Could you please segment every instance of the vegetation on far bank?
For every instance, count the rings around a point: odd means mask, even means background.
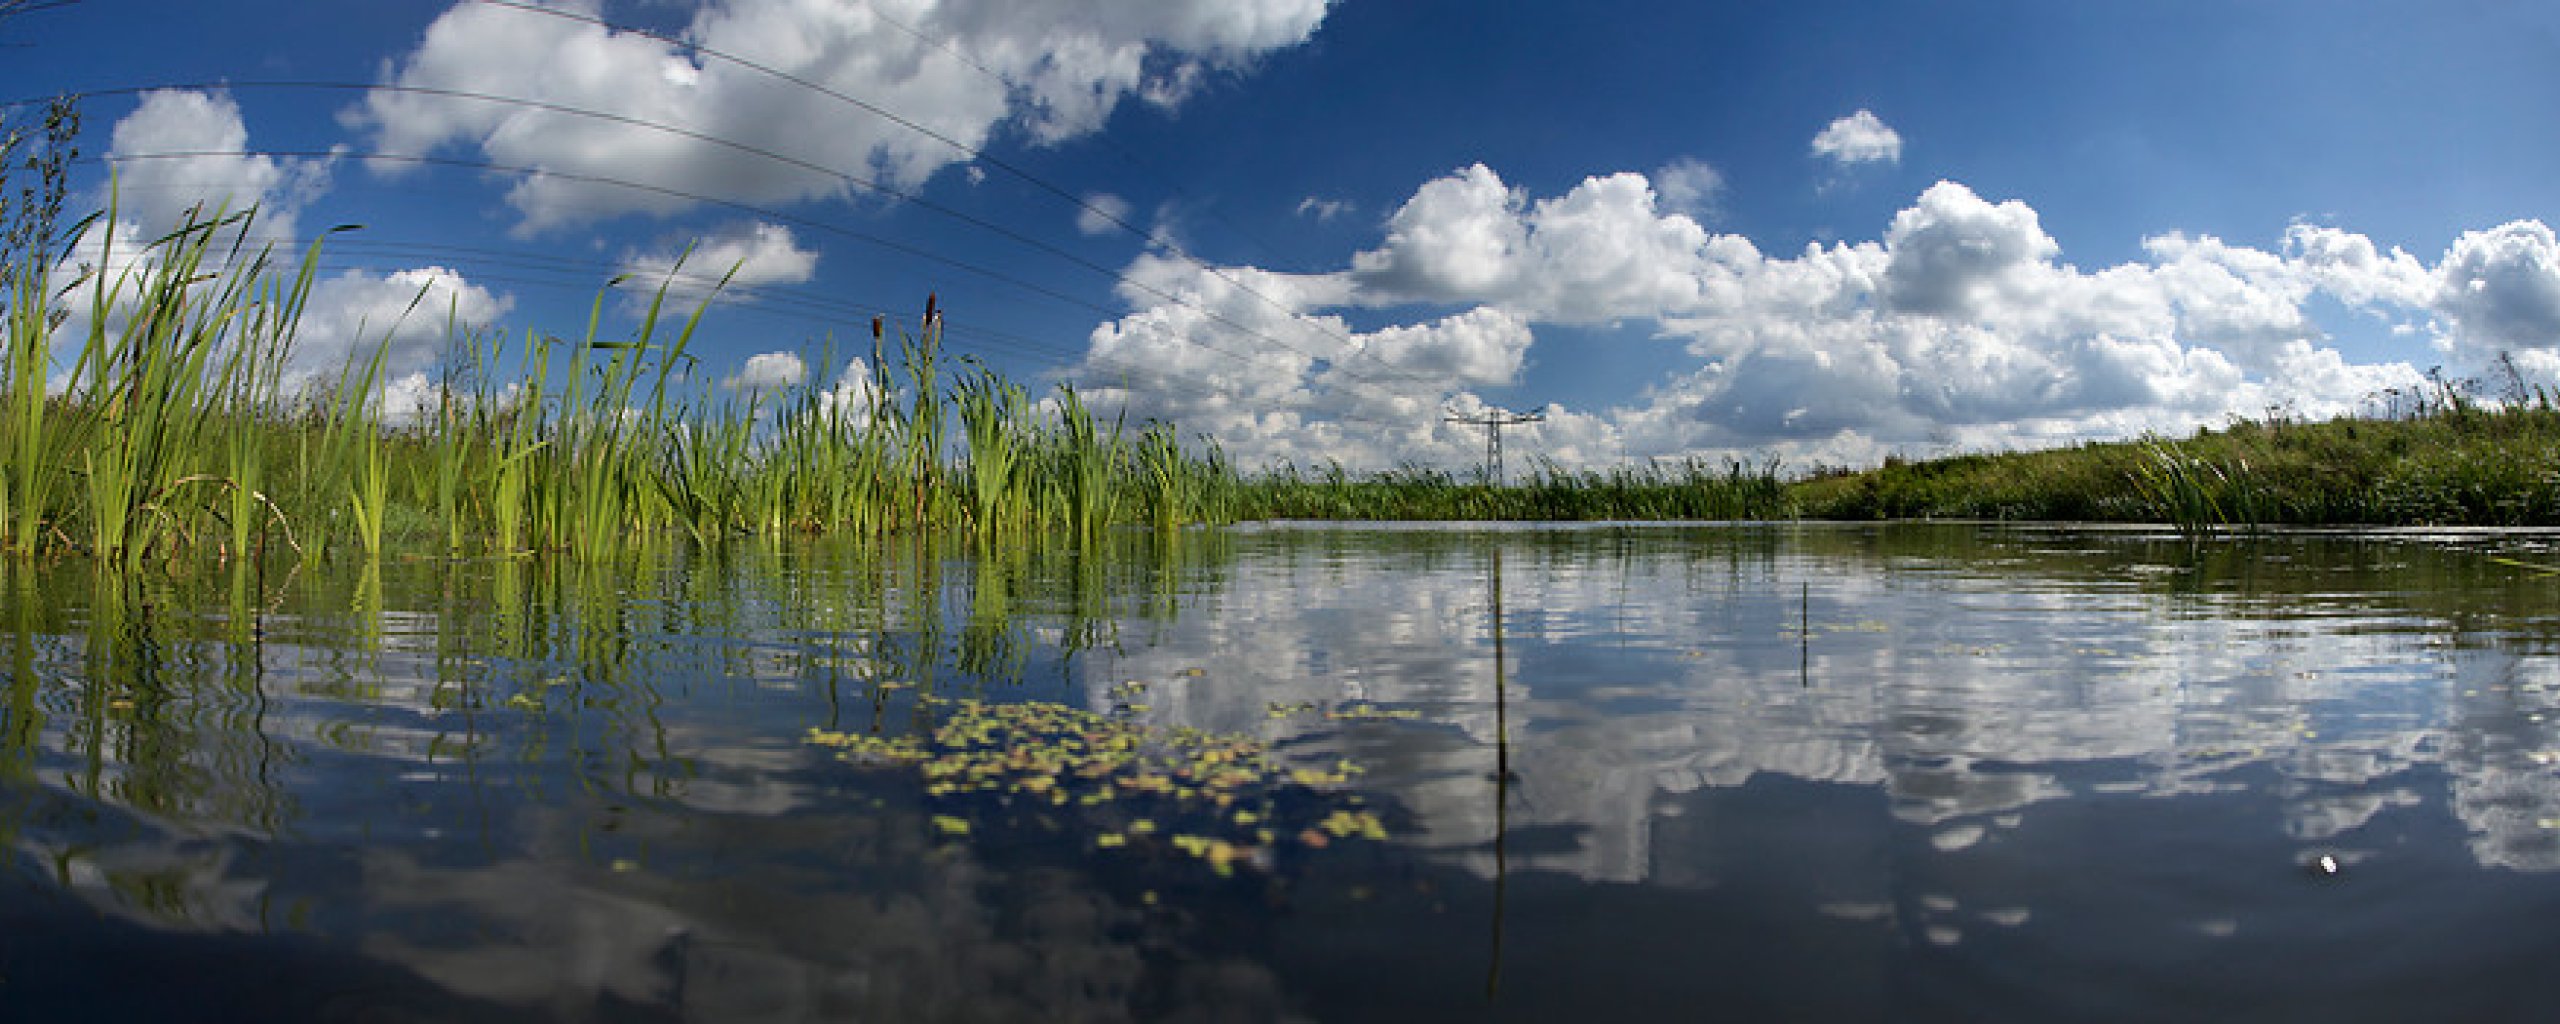
[[[1733,520],[1787,518],[1794,514],[1776,464],[1713,463],[1692,459],[1676,463],[1579,471],[1543,463],[1520,480],[1488,485],[1483,473],[1460,474],[1410,465],[1369,474],[1353,474],[1336,465],[1310,474],[1292,465],[1258,472],[1241,480],[1232,506],[1246,519],[1429,520]]]
[[[317,270],[317,244],[294,265],[242,246],[243,217],[195,222],[156,242],[144,268],[95,291],[61,288],[35,247],[13,253],[0,320],[0,549],[23,556],[82,553],[108,561],[401,550],[461,555],[610,552],[641,532],[695,539],[808,532],[964,534],[983,543],[1097,539],[1119,525],[1157,528],[1261,518],[1484,520],[1941,518],[2167,522],[2189,531],[2249,525],[2560,525],[2560,411],[2543,391],[2485,404],[2449,385],[2401,418],[2242,422],[2179,440],[2155,438],[2027,453],[1961,456],[1788,478],[1775,461],[1659,464],[1583,472],[1542,464],[1510,483],[1414,466],[1368,474],[1286,467],[1244,474],[1210,441],[1185,444],[1172,424],[1105,419],[1066,384],[1043,398],[972,361],[945,358],[933,302],[912,336],[875,323],[865,386],[740,393],[712,383],[687,350],[701,311],[677,325],[653,304],[630,337],[601,337],[602,295],[581,338],[458,334],[427,406],[406,418],[385,407],[379,351],[314,387],[289,379],[294,331]],[[55,363],[72,302],[87,303],[68,368]]]
[[[1496,487],[1471,477],[1413,467],[1363,476],[1333,470],[1311,475],[1292,469],[1245,478],[1235,505],[1248,517],[1367,519],[1805,519],[1828,520],[1953,519],[2166,523],[2188,531],[2255,526],[2435,525],[2560,526],[2560,410],[2547,392],[2485,405],[2448,386],[2412,414],[2392,419],[2239,421],[2183,439],[2149,438],[2026,452],[1958,455],[1922,461],[1891,460],[1867,471],[1819,470],[1789,478],[1774,461],[1716,467],[1694,460],[1677,465],[1576,472],[1543,465],[1518,482]]]
[[[2325,422],[2240,421],[2181,440],[2154,438],[2041,451],[1896,462],[1866,472],[1819,474],[1789,485],[1788,498],[1798,516],[1828,519],[1955,518],[2168,523],[2187,530],[2264,525],[2425,525],[2560,526],[2560,413],[2548,392],[2516,395],[2487,406],[2448,386],[2413,415],[2390,419],[2342,418]]]

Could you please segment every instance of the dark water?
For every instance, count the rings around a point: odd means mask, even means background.
[[[451,1020],[2526,1019],[2549,1016],[2548,966],[2560,958],[2560,583],[2551,535],[2279,536],[2198,545],[2133,531],[1806,527],[1509,530],[1246,529],[1094,556],[815,544],[634,555],[614,566],[431,562],[102,579],[75,564],[0,573],[0,844],[0,1019]],[[938,793],[912,764],[839,761],[810,729],[890,739],[933,733],[965,700],[1067,703],[1148,744],[1195,729],[1258,739],[1275,769],[1226,810],[1016,792]],[[1223,873],[1167,839],[1217,826],[1250,848]],[[1387,836],[1304,839],[1336,812],[1370,815]],[[1251,806],[1268,838],[1206,819]]]

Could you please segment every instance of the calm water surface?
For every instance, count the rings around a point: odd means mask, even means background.
[[[2548,1014],[2547,968],[2560,953],[2560,575],[2552,535],[2283,535],[2196,545],[2146,532],[1929,526],[1600,527],[1560,529],[1244,528],[1091,556],[825,544],[634,554],[610,567],[438,561],[100,578],[77,564],[0,571],[1,1019],[902,1020],[2515,1019]],[[930,733],[966,700],[1072,705],[1151,745],[1198,730],[1259,740],[1277,770],[1220,810],[1050,792],[939,792],[912,764],[840,760],[810,729],[889,739]],[[1245,847],[1225,873],[1170,838],[1216,826]],[[1385,839],[1324,835],[1319,821],[1356,812],[1384,825]],[[1267,844],[1221,816],[1251,806]]]

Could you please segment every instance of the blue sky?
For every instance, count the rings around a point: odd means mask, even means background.
[[[949,309],[950,344],[1037,386],[1070,379],[1105,403],[1212,435],[1247,461],[1468,464],[1481,437],[1440,421],[1445,410],[1543,410],[1548,420],[1505,441],[1571,465],[1730,454],[1837,463],[2188,429],[2277,408],[2312,417],[2372,411],[2431,367],[2477,377],[2504,353],[2531,382],[2560,383],[2560,137],[2547,129],[2560,84],[2560,12],[2531,3],[1589,3],[1491,6],[1423,0],[1203,0],[1017,4],[978,0],[583,2],[549,15],[506,4],[84,1],[0,21],[0,100],[91,91],[82,184],[97,203],[111,162],[124,185],[121,219],[138,240],[196,201],[260,205],[267,225],[298,240],[340,222],[303,348],[310,367],[390,338],[393,375],[421,385],[437,359],[446,308],[487,329],[577,334],[602,283],[621,270],[654,280],[683,244],[745,281],[709,314],[699,350],[717,381],[839,386],[876,310],[911,323],[929,290]],[[387,327],[423,288],[438,316]],[[580,183],[598,176],[657,186],[655,193]],[[624,331],[635,303],[618,295],[606,307]],[[365,159],[426,154],[437,166]]]

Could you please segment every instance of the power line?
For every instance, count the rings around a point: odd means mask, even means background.
[[[1011,89],[1016,85],[1011,78],[989,67],[953,41],[933,36],[890,15],[871,0],[862,0],[875,19],[925,44],[939,49],[989,79]],[[1277,255],[1276,247],[1212,208],[1206,210],[1209,216],[1267,255]],[[1107,134],[1095,133],[1089,140],[1111,151],[1131,166],[1147,171],[1146,162],[1127,148],[1111,140]],[[1180,185],[1150,172],[1155,181],[1177,197],[1191,199],[1190,193]],[[1169,239],[1163,239],[1167,249],[1181,252],[1183,248]],[[1079,200],[1079,205],[1098,213],[1109,213]],[[1148,232],[1150,240],[1156,239],[1156,232]]]
[[[1035,293],[1090,312],[1107,321],[1119,316],[1111,309],[988,267],[940,255],[925,249],[807,217],[739,201],[722,199],[675,188],[608,177],[455,157],[332,150],[189,150],[108,155],[80,161],[108,163],[263,156],[304,159],[341,158],[539,175],[563,181],[638,191],[721,207],[881,247]],[[1268,335],[1185,299],[1167,294],[1166,300],[1247,334],[1295,352]],[[1251,357],[1185,334],[1179,341],[1249,366]],[[1376,381],[1353,375],[1337,363],[1341,384],[1403,398]],[[1376,418],[1343,414],[1337,418],[1367,422],[1387,422]]]
[[[1345,360],[1311,353],[1214,309],[1008,227],[932,201],[916,193],[759,146],[644,118],[563,104],[448,88],[313,80],[246,80],[242,81],[170,83],[91,90],[79,96],[136,95],[160,90],[295,89],[400,93],[498,104],[594,119],[674,135],[774,161],[861,188],[884,193],[1060,259],[1163,302],[1191,310],[1216,323],[1304,357],[1329,364],[1350,382],[1379,386],[1379,378],[1357,371]],[[180,154],[202,156],[300,156],[316,158],[344,155],[369,160],[462,166],[564,180],[611,184],[811,225],[817,222],[784,214],[757,205],[681,190],[529,165],[513,165],[406,154],[270,150],[259,152]],[[1356,356],[1369,353],[1347,335],[1307,319],[1225,272],[1175,248],[1177,256],[1288,316],[1291,321],[1337,339]],[[1005,277],[876,237],[837,229],[833,231],[984,275]],[[1091,309],[1107,320],[1118,318],[1113,310],[1031,285],[1039,293]],[[1406,383],[1436,387],[1441,382],[1398,370],[1392,377]],[[477,0],[507,7],[519,6],[499,0]],[[131,158],[164,157],[170,154],[134,154]],[[1064,190],[1042,183],[1049,191],[1066,196]],[[1136,233],[1135,228],[1115,220],[1123,229]]]
[[[76,5],[81,0],[0,0],[0,22],[15,16],[65,8]]]
[[[1284,314],[1294,325],[1329,336],[1346,346],[1341,356],[1319,356],[1184,297],[1141,282],[1054,245],[877,181],[720,136],[636,117],[542,101],[434,87],[306,81],[222,82],[99,90],[88,95],[136,93],[150,89],[308,88],[400,92],[505,104],[603,120],[667,133],[777,161],[859,187],[889,194],[1062,259],[1246,335],[1332,367],[1328,377],[1342,386],[1379,388],[1379,382],[1349,365],[1365,356],[1401,380],[1437,389],[1447,383],[1393,367],[1374,349],[1358,345],[1350,335],[1302,315],[1223,269],[1201,260],[1172,239],[1158,237],[1046,179],[895,112],[814,81],[744,57],[656,31],[612,22],[598,16],[513,0],[475,0],[488,5],[590,24],[604,29],[656,39],[691,54],[722,60],[834,99],[952,148],[967,158],[1014,176],[1129,234],[1157,246],[1242,293]],[[1114,311],[1008,275],[897,242],[747,204],[664,187],[555,170],[399,154],[373,154],[362,158],[468,167],[638,190],[746,211],[876,245],[984,277],[1089,310],[1107,320],[1118,318]],[[882,15],[880,20],[942,49],[1000,83],[1007,79],[950,44],[937,42],[921,31]],[[270,151],[266,153],[136,154],[126,159],[175,158],[193,155],[337,157],[345,152]],[[1250,358],[1184,334],[1179,341],[1240,362]],[[1344,412],[1337,419],[1384,423],[1383,419]],[[66,5],[74,0],[46,0],[45,7]],[[1087,351],[1087,363],[1101,362]]]
[[[872,114],[946,146],[970,159],[1006,172],[1138,237],[1147,238],[1148,234],[1122,220],[1112,212],[1090,204],[1060,186],[902,115],[812,80],[736,54],[652,29],[613,22],[599,15],[513,0],[472,0],[482,4],[583,23],[607,30],[654,39],[688,52],[709,56],[809,90]]]
[[[731,313],[810,324],[837,325],[879,316],[901,324],[905,321],[884,304],[831,300],[803,290],[729,286],[709,295],[719,276],[681,272],[666,275],[666,280],[681,291],[705,293],[698,296]],[[492,272],[476,267],[467,276],[472,283],[490,282],[563,291],[592,292],[595,276],[575,273],[580,269],[572,260],[552,265],[530,262],[517,266],[528,273]],[[1078,353],[1050,342],[944,317],[946,337],[1046,359],[1072,360]],[[414,263],[401,260],[402,246],[369,247],[350,253],[359,243],[344,241],[330,243],[318,262],[323,271],[361,270],[384,273],[417,269]],[[416,247],[417,251],[432,259],[438,246]],[[501,257],[491,261],[503,267],[513,262]]]
[[[970,159],[1012,175],[1133,236],[1160,245],[1186,263],[1225,282],[1236,290],[1351,348],[1356,348],[1348,335],[1296,317],[1300,314],[1227,272],[1195,256],[1169,238],[1161,239],[1128,223],[1116,213],[1086,201],[1069,190],[1017,166],[906,117],[818,82],[742,56],[655,30],[613,22],[598,15],[514,0],[471,0],[478,3],[592,25],[607,30],[651,38],[688,52],[712,57],[823,95],[874,115],[944,145]],[[1343,361],[1317,356],[1265,335],[1265,339],[1313,359],[1322,359],[1344,370]],[[1430,383],[1421,377],[1410,377],[1415,383]]]
[[[1143,363],[1128,357],[1080,354],[1037,339],[941,317],[945,347],[959,352],[962,361],[972,361],[970,350],[998,349],[1046,359],[1081,360],[1091,370],[1126,373],[1146,368]],[[844,321],[822,309],[780,310],[767,303],[773,296],[771,289],[747,293],[731,287],[720,292],[719,303],[726,312],[774,316],[809,323],[836,324]],[[571,281],[556,277],[532,277],[520,274],[488,272],[474,268],[467,279],[474,283],[492,282],[569,291],[592,291],[592,277]],[[362,270],[387,272],[418,269],[412,264],[336,258],[329,254],[360,244],[347,239],[326,245],[317,266],[323,271]],[[818,300],[817,305],[842,307],[844,312],[881,317],[908,330],[908,318],[884,309]],[[717,277],[679,273],[672,278],[704,287],[717,283]],[[394,244],[377,248],[393,258],[405,247]],[[424,245],[411,247],[421,250],[451,249],[456,247]],[[808,355],[811,345],[798,345],[794,355]],[[727,301],[732,295],[754,300],[744,302]],[[829,346],[830,355],[846,354]],[[580,261],[560,260],[566,266]]]
[[[599,120],[664,133],[777,162],[869,191],[886,194],[1058,258],[1086,270],[1123,282],[1129,280],[1114,269],[1006,226],[930,200],[917,193],[762,147],[679,126],[624,114],[549,102],[448,88],[313,80],[249,80],[162,84],[87,91],[82,96],[132,95],[161,90],[264,89],[295,89],[394,93],[498,104]],[[541,167],[507,168],[490,165],[490,169],[521,171],[538,176],[566,177],[570,174]],[[365,159],[387,159],[396,154],[371,154]]]
[[[419,270],[404,257],[473,264],[468,279],[591,293],[599,276],[610,276],[626,269],[618,262],[469,246],[349,236],[330,240],[320,251],[318,265],[321,270]],[[740,312],[779,316],[810,323],[831,325],[878,316],[901,320],[891,304],[831,298],[814,290],[730,284],[711,294],[724,275],[679,269],[651,276],[679,289],[704,292],[704,298]],[[944,318],[947,335],[984,340],[1010,351],[1052,359],[1075,359],[1077,352],[1050,342]],[[532,273],[490,272],[487,265]]]
[[[941,256],[911,246],[796,215],[665,187],[598,176],[551,171],[541,172],[563,180],[656,193],[734,209],[889,248],[989,278],[1003,284],[1028,290],[1089,310],[1108,320],[1114,314],[1108,309],[994,270]],[[462,158],[351,152],[334,150],[175,151],[83,158],[81,162],[111,163],[227,157],[268,156],[288,158],[338,157],[509,172],[533,173],[532,169]],[[1128,373],[1159,369],[1134,356],[1098,356],[1088,351],[1080,357],[1092,368]],[[1251,357],[1187,336],[1180,341],[1246,365]],[[1394,421],[1347,410],[1330,414],[1334,420],[1388,425]],[[1072,353],[1052,350],[1033,342],[1022,349],[1032,354],[1073,357]],[[1344,380],[1346,386],[1377,389],[1379,385],[1361,380]],[[978,331],[978,337],[991,337],[993,332]]]
[[[992,269],[887,238],[752,204],[719,198],[675,188],[589,174],[452,157],[370,152],[353,152],[340,149],[316,150],[183,150],[119,154],[81,160],[107,163],[266,156],[305,159],[342,158],[526,174],[581,184],[620,188],[731,209],[742,213],[799,226],[880,247],[1003,283],[1108,317],[1115,315],[1109,308]]]
[[[508,105],[594,119],[665,133],[771,160],[865,189],[885,193],[1060,259],[1166,303],[1195,311],[1206,319],[1312,360],[1329,364],[1342,384],[1378,386],[1380,380],[1350,365],[1364,354],[1377,363],[1381,358],[1342,332],[1300,317],[1294,310],[1165,240],[1157,239],[1047,180],[880,107],[760,63],[644,29],[619,26],[600,18],[503,0],[479,0],[495,6],[557,16],[653,38],[764,73],[858,107],[1032,183],[1134,235],[1161,244],[1187,262],[1289,317],[1292,322],[1330,336],[1344,344],[1348,358],[1311,353],[1215,310],[1018,231],[929,200],[916,193],[762,147],[650,119],[550,102],[438,87],[308,80],[261,80],[164,84],[89,91],[92,96],[135,94],[161,89],[308,89],[402,93]],[[677,190],[538,167],[515,167],[480,161],[479,168],[564,180],[609,183],[705,203],[752,210],[796,223],[814,224],[804,218],[790,218],[763,208]],[[1113,310],[885,239],[837,229],[833,231],[1000,280],[1091,310],[1106,320],[1117,318]],[[459,163],[425,156],[373,153],[368,160],[405,159],[423,163]],[[1386,367],[1406,383],[1437,387],[1441,382]],[[1182,341],[1237,358],[1234,354],[1185,336]],[[290,151],[268,151],[272,155],[297,155]],[[986,75],[995,72],[971,61]],[[336,156],[303,151],[299,155]]]

